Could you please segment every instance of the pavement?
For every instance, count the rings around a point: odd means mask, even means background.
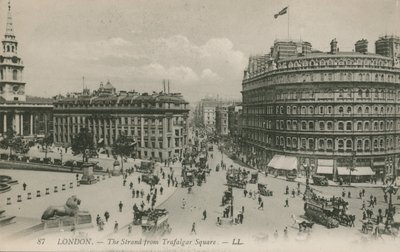
[[[172,233],[164,237],[144,237],[148,241],[158,242],[153,245],[149,245],[144,249],[161,251],[183,249],[192,249],[226,251],[244,250],[253,251],[282,251],[296,246],[297,251],[321,250],[326,251],[340,251],[351,247],[352,251],[362,251],[383,248],[387,251],[394,251],[393,243],[399,245],[398,241],[386,236],[376,241],[372,241],[371,237],[360,232],[363,201],[368,201],[370,195],[377,196],[378,204],[372,209],[376,215],[378,208],[384,209],[388,206],[383,199],[383,192],[380,188],[360,187],[332,187],[312,186],[315,190],[328,197],[341,195],[343,191],[351,193],[351,198],[345,198],[349,203],[349,212],[357,216],[356,227],[352,228],[341,226],[332,230],[316,224],[310,233],[299,232],[292,216],[298,220],[302,220],[304,215],[302,196],[293,197],[285,194],[286,186],[297,191],[297,183],[259,174],[259,182],[267,184],[267,188],[275,193],[272,197],[261,196],[264,203],[264,209],[258,209],[257,198],[244,197],[243,189],[233,188],[235,217],[244,206],[244,224],[224,224],[220,226],[216,224],[216,218],[222,216],[223,207],[220,206],[223,192],[227,189],[224,171],[215,172],[215,166],[222,160],[221,153],[214,147],[213,158],[208,163],[212,171],[203,186],[193,186],[193,192],[189,194],[186,188],[168,188],[164,180],[160,181],[166,193],[157,200],[158,208],[166,208],[169,213],[169,223],[172,228]],[[89,248],[96,250],[102,249],[123,250],[141,250],[144,241],[139,245],[121,244],[123,240],[138,241],[142,237],[140,227],[134,226],[132,233],[128,234],[127,225],[132,219],[132,206],[135,201],[138,205],[142,199],[132,199],[128,184],[132,180],[135,187],[150,190],[146,184],[137,184],[137,172],[127,179],[127,185],[122,187],[122,177],[113,177],[91,186],[83,186],[55,194],[34,200],[5,207],[8,212],[26,218],[33,216],[39,216],[48,205],[63,205],[68,196],[75,192],[82,200],[82,209],[91,211],[94,220],[97,214],[103,215],[106,210],[110,212],[111,217],[104,230],[100,232],[95,228],[80,230],[75,234],[67,231],[47,234],[40,233],[29,236],[26,242],[30,249],[75,251],[82,250],[82,246],[56,246],[62,238],[88,238],[102,242],[93,244]],[[21,181],[30,179],[29,186],[42,187],[49,183],[74,180],[73,174],[56,175],[44,172],[42,176],[22,171],[1,170]],[[172,245],[168,242],[177,239],[191,240],[191,245]],[[173,168],[174,174],[180,182],[180,165],[178,162]],[[223,159],[227,166],[239,166],[225,155]],[[247,191],[257,192],[256,184],[247,184]],[[116,234],[113,230],[114,221],[118,221],[120,228]],[[363,188],[367,191],[364,198],[358,198],[358,193]],[[125,204],[121,214],[118,210],[118,204],[120,200]],[[16,194],[22,188],[20,183],[10,193]],[[46,240],[46,246],[35,245],[42,238]],[[194,222],[196,227],[196,234],[190,232]],[[202,214],[205,209],[208,217],[203,221]],[[282,234],[286,226],[288,231],[287,238]],[[394,205],[400,205],[398,198],[393,199]],[[285,199],[289,199],[289,207],[284,207]],[[303,193],[306,188],[302,183],[299,187]],[[207,242],[216,241],[216,245],[207,245]],[[187,205],[182,207],[183,198]],[[274,232],[278,234],[275,239]]]

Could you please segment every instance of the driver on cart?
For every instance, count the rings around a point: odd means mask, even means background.
[[[188,188],[188,193],[189,195],[192,191],[192,187],[190,185]]]

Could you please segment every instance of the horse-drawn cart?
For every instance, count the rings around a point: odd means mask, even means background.
[[[260,195],[265,196],[273,196],[273,191],[267,189],[267,184],[258,183],[258,190],[260,194]]]
[[[156,209],[152,211],[146,216],[143,216],[141,220],[142,233],[145,235],[150,236],[162,236],[171,232],[171,229],[168,223],[168,212],[164,209]]]

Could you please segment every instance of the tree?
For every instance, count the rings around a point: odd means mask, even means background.
[[[88,155],[91,151],[95,149],[94,146],[93,136],[89,131],[87,128],[81,128],[80,132],[72,139],[71,146],[74,155],[82,154],[83,162],[88,162]]]
[[[45,149],[45,158],[47,158],[48,148],[48,146],[53,144],[53,134],[49,134],[45,136],[42,141],[42,147],[46,148]]]
[[[16,135],[16,132],[12,129],[11,128],[6,131],[4,138],[0,141],[0,148],[5,149],[9,149],[10,151],[10,156],[12,155],[13,151],[16,152],[24,154],[28,152],[30,147],[23,142],[21,137]]]
[[[123,158],[126,157],[130,156],[135,149],[136,143],[136,141],[131,137],[124,135],[126,134],[121,134],[115,142],[114,141],[113,147],[112,147],[115,154],[120,156],[121,158],[121,169],[123,169]]]

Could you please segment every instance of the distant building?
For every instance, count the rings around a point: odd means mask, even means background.
[[[90,93],[88,89],[79,94],[71,94],[64,97],[58,97],[54,103],[54,141],[56,145],[70,146],[72,140],[81,128],[88,128],[92,134],[97,148],[103,147],[106,149],[110,149],[120,134],[124,134],[135,138],[138,146],[138,158],[151,158],[161,160],[181,156],[188,141],[188,121],[189,109],[188,104],[180,93],[156,93],[152,94],[122,91],[118,93],[111,83],[107,81],[106,85],[100,84],[99,89]]]
[[[217,99],[218,98],[203,98],[197,105],[195,109],[195,116],[194,116],[196,123],[196,125],[202,126],[209,130],[209,131],[214,132],[218,129],[216,127],[217,124],[216,120],[217,112],[217,107],[222,106],[226,106],[233,103],[233,101]]]
[[[275,46],[271,47],[271,51],[270,55],[275,59],[282,59],[290,57],[295,57],[299,55],[305,55],[311,53],[311,49],[312,47],[311,43],[305,41],[297,40],[276,40],[274,41],[274,45]]]
[[[242,107],[241,103],[237,104],[229,105],[228,110],[228,127],[229,135],[234,139],[240,140],[239,138],[241,135],[241,127],[242,121],[241,123],[242,111]]]
[[[222,136],[228,136],[229,132],[228,123],[228,106],[218,106],[216,109],[216,133]]]
[[[18,43],[14,34],[11,11],[11,7],[9,4],[8,9],[5,37],[2,41],[2,53],[0,56],[0,133],[4,135],[9,130],[15,131],[17,135],[33,137],[39,137],[44,136],[52,131],[52,99],[28,96],[25,93],[25,83],[23,80],[23,72],[24,66],[22,60],[18,54]]]
[[[378,178],[389,179],[400,174],[400,122],[398,114],[400,103],[400,65],[396,63],[400,50],[400,38],[391,36],[380,37],[375,44],[377,54],[354,52],[340,52],[336,39],[331,41],[331,51],[323,53],[318,52],[288,57],[273,57],[260,65],[266,66],[263,70],[251,68],[246,69],[242,83],[243,107],[242,119],[243,123],[242,133],[243,151],[246,162],[261,169],[278,169],[296,170],[306,173],[310,171],[322,174],[349,177],[347,167],[354,167],[358,174],[352,173],[353,178],[367,178],[375,174]],[[366,40],[357,44],[362,52],[367,45]],[[290,54],[294,54],[294,49],[289,49]],[[250,57],[249,62],[255,60]]]
[[[382,55],[388,57],[398,59],[400,59],[400,37],[394,36],[390,36],[386,35],[386,36],[379,37],[379,38],[375,43],[376,54]]]
[[[368,51],[368,41],[365,39],[360,39],[362,40],[358,40],[355,44],[355,52],[362,53],[367,53]]]

